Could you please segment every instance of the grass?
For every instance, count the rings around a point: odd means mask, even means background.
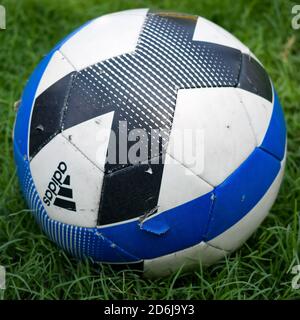
[[[7,268],[7,289],[0,291],[0,299],[291,299],[300,297],[300,290],[293,290],[291,284],[292,276],[291,268],[300,262],[299,248],[300,148],[300,30],[293,30],[291,26],[291,9],[294,3],[287,1],[245,1],[204,0],[200,1],[186,0],[178,2],[168,0],[152,1],[107,1],[87,0],[83,1],[69,0],[3,0],[7,13],[7,31],[0,31],[0,264]],[[130,271],[115,271],[108,267],[96,267],[86,262],[78,262],[69,257],[48,240],[41,232],[29,211],[20,193],[13,160],[11,135],[15,114],[13,107],[14,102],[18,100],[28,77],[38,62],[51,48],[59,40],[87,20],[105,13],[136,7],[145,7],[169,9],[201,15],[219,24],[240,38],[255,53],[265,66],[274,82],[284,108],[288,130],[288,154],[285,178],[277,200],[265,222],[241,249],[234,253],[228,258],[211,267],[204,269],[199,266],[194,273],[186,274],[179,272],[167,278],[155,280],[147,280]]]

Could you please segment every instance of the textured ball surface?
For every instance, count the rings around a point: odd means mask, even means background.
[[[248,48],[227,31],[199,16],[137,9],[106,15],[89,22],[74,32],[56,46],[42,61],[31,76],[23,93],[14,128],[14,151],[18,174],[24,195],[38,222],[49,238],[71,254],[79,258],[88,257],[97,262],[127,264],[140,268],[149,276],[163,276],[183,266],[192,267],[200,263],[209,265],[242,245],[263,221],[275,200],[283,177],[286,149],[286,131],[283,112],[273,85],[263,66]]]

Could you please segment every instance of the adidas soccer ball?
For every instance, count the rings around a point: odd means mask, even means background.
[[[14,151],[19,179],[28,204],[45,233],[62,248],[78,258],[88,257],[97,262],[131,265],[142,268],[146,275],[163,276],[183,266],[190,267],[199,264],[209,265],[240,246],[257,228],[266,216],[276,197],[282,180],[285,162],[286,132],[283,112],[272,83],[262,65],[246,46],[225,30],[201,17],[183,14],[138,9],[105,15],[89,22],[74,32],[56,46],[42,61],[32,75],[23,93],[14,129]]]

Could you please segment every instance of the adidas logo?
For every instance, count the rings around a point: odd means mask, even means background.
[[[60,207],[64,209],[72,211],[76,211],[76,204],[73,200],[73,191],[70,187],[70,175],[66,175],[67,167],[66,162],[60,162],[50,181],[46,190],[43,198],[43,202],[49,207],[53,201],[53,205]]]

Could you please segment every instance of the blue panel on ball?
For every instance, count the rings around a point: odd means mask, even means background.
[[[201,242],[204,233],[206,229],[211,205],[211,200],[212,194],[209,193],[196,199],[174,208],[166,211],[152,218],[150,223],[145,222],[145,228],[136,220],[121,224],[107,227],[104,226],[99,229],[103,235],[112,240],[121,246],[127,251],[136,256],[142,259],[149,259],[168,254],[192,246]]]
[[[282,160],[284,156],[285,151],[286,137],[286,128],[283,111],[277,94],[274,89],[274,104],[273,111],[269,126],[264,139],[260,147],[264,150],[268,152],[273,155],[280,160]]]
[[[281,164],[276,158],[257,147],[255,150],[240,167],[236,170],[221,184],[215,188],[214,192],[215,196],[214,203],[208,230],[206,237],[206,240],[210,240],[225,231],[241,219],[259,202],[269,188],[279,172]]]

